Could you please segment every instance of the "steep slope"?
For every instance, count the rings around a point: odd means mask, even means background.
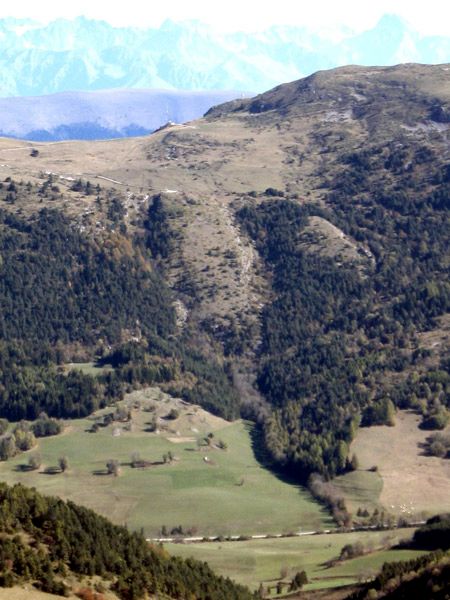
[[[131,236],[149,235],[146,244],[152,260],[173,290],[177,315],[177,335],[183,335],[207,357],[215,357],[240,394],[246,413],[261,420],[265,448],[273,461],[302,479],[315,470],[328,476],[351,467],[347,448],[361,420],[364,426],[394,419],[395,406],[414,407],[423,413],[423,427],[444,427],[448,419],[448,319],[450,296],[448,283],[450,66],[410,65],[385,68],[346,67],[280,86],[253,99],[235,101],[215,108],[203,119],[184,125],[170,126],[147,138],[88,144],[34,145],[39,155],[31,157],[31,144],[2,141],[0,148],[0,174],[41,186],[51,171],[63,194],[41,200],[65,211],[90,236],[107,224],[92,196],[76,195],[69,178],[101,184],[111,196],[123,194],[123,226]],[[5,203],[5,212],[28,216],[41,206],[24,195]],[[123,360],[130,366],[141,359],[136,355]]]

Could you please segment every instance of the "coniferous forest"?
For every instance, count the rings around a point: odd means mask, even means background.
[[[232,418],[238,415],[237,396],[223,367],[215,359],[207,361],[201,353],[182,339],[175,338],[175,314],[170,291],[158,270],[151,267],[145,244],[133,246],[125,234],[101,246],[73,228],[69,220],[60,210],[43,209],[27,220],[5,211],[0,212],[0,302],[2,309],[0,316],[0,368],[3,383],[0,387],[0,414],[10,420],[35,419],[43,410],[51,416],[72,418],[87,415],[122,396],[125,384],[148,384],[174,381],[179,374],[191,373],[197,382],[194,387],[173,387],[188,400],[198,402],[213,412]],[[74,345],[83,346],[87,357],[111,362],[116,370],[97,378],[75,371],[66,376],[59,368]],[[133,336],[134,342],[123,341]]]
[[[272,275],[272,287],[276,298],[263,309],[261,358],[257,381],[259,388],[275,409],[264,424],[264,440],[275,462],[302,478],[315,471],[332,476],[349,468],[348,446],[359,426],[393,423],[395,406],[422,410],[424,428],[441,429],[448,423],[450,402],[449,354],[442,354],[440,364],[424,369],[421,364],[428,351],[417,347],[417,334],[437,326],[438,319],[450,310],[450,286],[448,277],[449,201],[449,166],[434,168],[432,151],[424,147],[402,151],[377,147],[342,157],[339,174],[327,183],[330,189],[325,206],[316,206],[280,197],[275,200],[270,197],[278,191],[266,190],[266,198],[248,201],[236,214],[241,226],[254,243]],[[316,254],[305,248],[303,233],[311,216],[325,218],[367,249],[360,265],[342,262]],[[414,171],[425,163],[429,167],[432,186],[425,185]],[[384,182],[382,194],[380,181],[395,168],[400,173],[392,190]],[[386,373],[398,373],[394,386]]]

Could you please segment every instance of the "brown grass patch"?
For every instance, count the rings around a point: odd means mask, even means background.
[[[419,429],[420,416],[408,411],[398,411],[395,427],[377,426],[361,429],[351,447],[351,452],[355,452],[358,457],[361,469],[368,469],[376,465],[384,483],[379,501],[389,512],[407,517],[420,517],[424,515],[450,510],[450,460],[424,455],[423,445],[430,432]]]
[[[27,585],[23,587],[16,586],[11,588],[0,588],[0,600],[54,600],[61,599],[61,596],[41,592],[35,589],[31,585]],[[74,599],[77,597],[72,595],[68,598]]]

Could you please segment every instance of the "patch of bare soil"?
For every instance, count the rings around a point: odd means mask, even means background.
[[[0,600],[56,600],[62,598],[62,596],[55,595],[42,592],[35,589],[30,585],[22,587],[16,586],[12,588],[0,588]],[[68,598],[75,598],[77,597],[72,595]]]

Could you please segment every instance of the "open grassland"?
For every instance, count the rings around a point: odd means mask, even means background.
[[[115,423],[99,429],[97,433],[88,432],[96,417],[67,422],[64,434],[39,440],[38,447],[11,460],[0,464],[0,478],[10,484],[18,482],[35,487],[41,492],[72,500],[91,508],[120,524],[126,524],[133,529],[142,529],[147,537],[159,536],[163,524],[169,529],[181,525],[185,533],[193,535],[246,535],[262,533],[286,533],[292,531],[328,528],[332,526],[328,516],[303,488],[281,481],[256,461],[252,450],[251,425],[241,421],[229,423],[198,408],[169,397],[158,390],[153,389],[129,394],[124,402],[132,411],[131,431],[127,431],[130,423]],[[41,454],[42,466],[38,471],[23,471],[20,465],[26,465],[29,455]],[[69,469],[66,473],[46,474],[45,468],[56,467],[60,456],[68,457]],[[121,463],[118,477],[106,474],[106,463],[111,458]],[[133,468],[130,463],[134,452],[150,465],[143,468]],[[146,431],[155,414],[158,424],[158,433]],[[209,433],[213,433],[210,446],[197,444]],[[164,465],[162,457],[170,451],[175,459]],[[173,409],[180,415],[172,420],[163,418]],[[220,439],[226,444],[227,449],[218,449]],[[141,408],[132,408],[137,402],[141,403]]]
[[[112,371],[112,367],[106,366],[98,366],[93,362],[87,362],[85,363],[68,363],[65,365],[65,369],[67,372],[73,370],[77,370],[81,371],[85,374],[94,376],[98,376],[108,371]]]
[[[297,571],[305,570],[310,582],[304,589],[316,589],[346,585],[372,577],[386,561],[406,560],[418,556],[421,552],[410,550],[390,550],[382,549],[396,544],[399,540],[408,539],[412,536],[413,529],[401,530],[392,531],[356,532],[315,535],[299,537],[231,542],[213,542],[194,544],[170,544],[164,545],[170,553],[185,557],[192,557],[199,560],[206,560],[217,573],[227,576],[254,589],[258,588],[262,581],[265,586],[276,583],[279,579],[290,580]],[[343,546],[347,544],[354,544],[359,541],[367,554],[354,559],[336,563],[334,566],[328,566],[329,561],[337,559]]]
[[[423,444],[431,432],[419,429],[420,416],[408,411],[397,411],[395,427],[377,426],[360,429],[351,447],[351,452],[357,455],[360,468],[356,471],[334,479],[334,483],[346,498],[351,511],[355,513],[359,507],[370,510],[379,505],[392,514],[409,518],[421,519],[439,512],[446,512],[450,510],[450,460],[429,456],[424,453]],[[374,466],[378,466],[378,472],[367,471]]]
[[[383,481],[382,477],[378,471],[372,471],[359,468],[358,470],[348,473],[333,480],[334,485],[345,498],[348,508],[354,516],[359,508],[366,509],[371,513],[376,509],[382,509],[380,497],[383,487]]]

